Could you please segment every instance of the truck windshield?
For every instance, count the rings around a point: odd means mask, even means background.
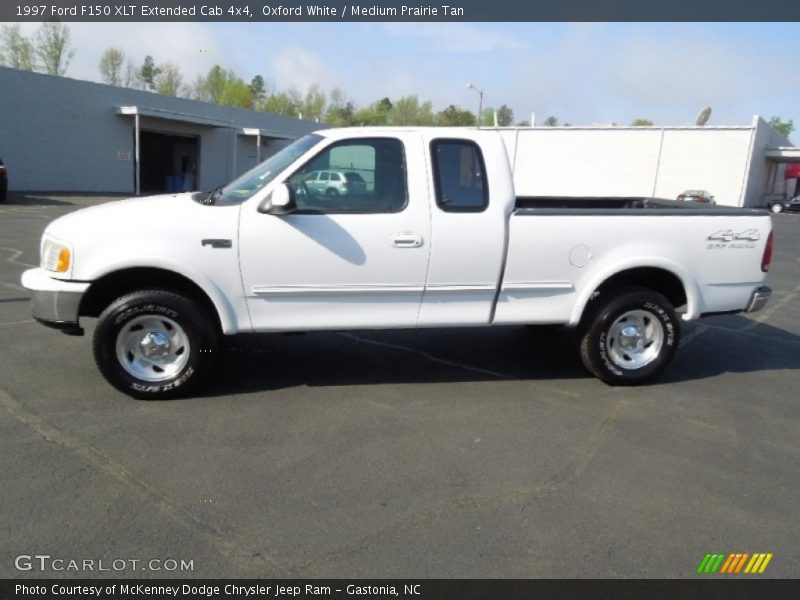
[[[259,164],[219,190],[215,204],[237,204],[248,199],[268,184],[298,158],[324,138],[315,134],[309,134],[299,139]]]

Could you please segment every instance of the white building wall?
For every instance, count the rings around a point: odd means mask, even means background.
[[[670,127],[534,128],[500,131],[514,169],[515,188],[518,196],[617,196],[675,198],[686,189],[703,189],[709,191],[720,205],[742,206],[746,198],[749,205],[754,205],[755,194],[750,194],[749,185],[763,189],[763,175],[759,170],[755,178],[748,176],[753,165],[751,149],[757,127],[753,126],[731,127]],[[761,131],[764,144],[768,141],[766,131]]]
[[[660,130],[646,129],[637,130],[620,128],[606,129],[551,128],[520,130],[517,142],[515,166],[515,187],[519,196],[648,196],[653,193],[661,134]]]
[[[705,189],[714,196],[718,205],[740,206],[747,173],[752,129],[721,130],[709,129],[688,129],[684,130],[665,130],[654,195],[655,197],[675,199],[684,189]]]

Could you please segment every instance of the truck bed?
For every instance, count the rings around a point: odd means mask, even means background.
[[[694,319],[705,313],[740,310],[746,306],[753,289],[763,281],[761,262],[771,225],[769,214],[763,210],[696,204],[650,198],[567,198],[519,197],[509,222],[507,259],[495,314],[494,323],[576,323],[591,293],[613,275],[636,269],[659,269],[677,277],[685,288],[687,300],[683,313],[685,319]]]
[[[742,208],[710,204],[679,201],[668,199],[649,197],[544,197],[517,196],[515,204],[515,214],[542,214],[541,210],[574,211],[591,210],[593,214],[652,214],[656,210],[661,214],[684,215],[696,215],[700,214],[715,215],[765,215],[766,211],[759,209]],[[525,211],[536,211],[531,213]]]

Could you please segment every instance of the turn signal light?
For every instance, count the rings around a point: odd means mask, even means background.
[[[64,272],[68,271],[70,263],[70,251],[65,247],[60,250],[56,267],[56,272]]]

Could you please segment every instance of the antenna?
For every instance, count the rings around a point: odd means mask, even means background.
[[[705,126],[709,120],[712,110],[710,106],[704,108],[699,112],[697,116],[695,126]]]

